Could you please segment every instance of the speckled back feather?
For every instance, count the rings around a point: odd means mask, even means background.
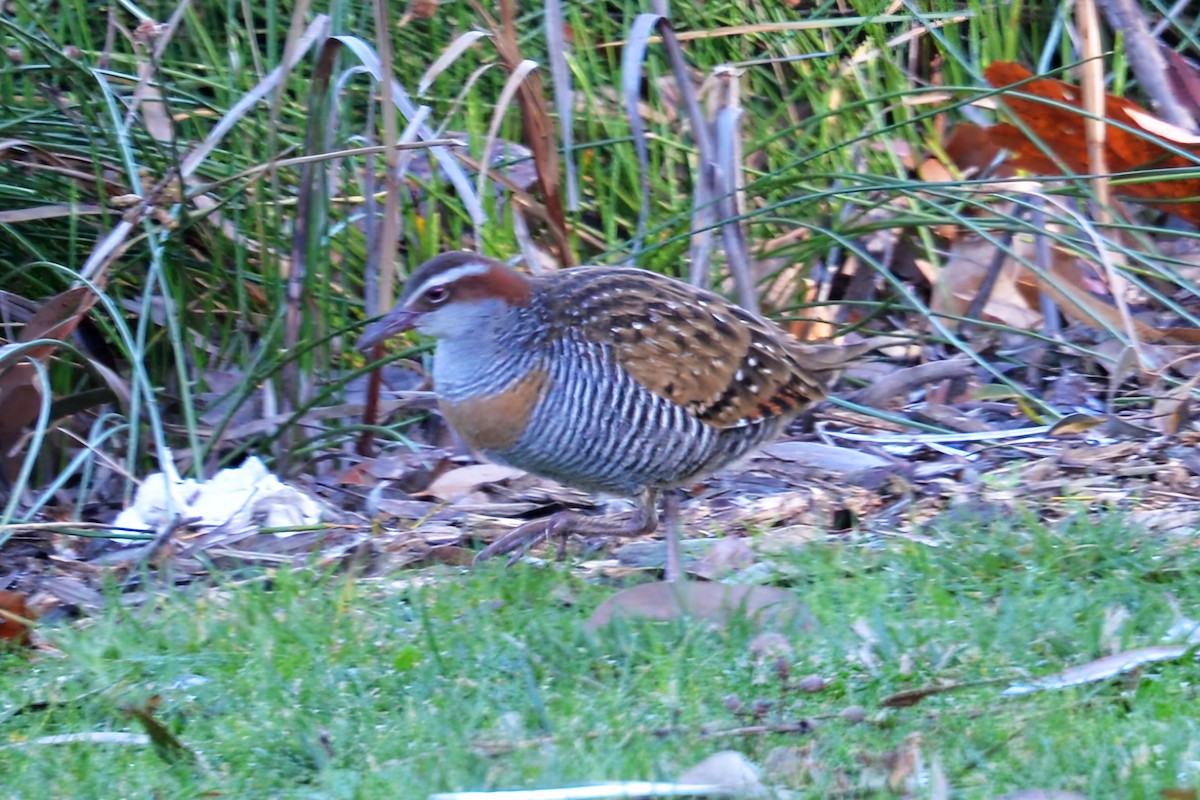
[[[689,414],[718,429],[745,426],[770,417],[794,415],[824,395],[824,388],[790,350],[791,342],[779,328],[752,315],[716,294],[637,269],[579,267],[533,279],[542,291],[535,292],[547,304],[550,337],[581,337],[610,346],[620,367],[646,389],[684,408]]]

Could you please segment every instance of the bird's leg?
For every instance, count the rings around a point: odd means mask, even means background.
[[[680,551],[681,520],[680,515],[680,489],[671,489],[666,492],[663,498],[666,546],[665,580],[669,582],[682,581],[686,577],[683,570]]]
[[[531,546],[543,540],[555,537],[565,537],[571,533],[623,537],[630,537],[652,533],[658,526],[657,493],[655,489],[647,489],[639,499],[639,507],[631,518],[625,519],[585,515],[570,511],[559,512],[545,518],[526,523],[501,537],[477,554],[475,562],[516,551],[509,562],[510,566]]]

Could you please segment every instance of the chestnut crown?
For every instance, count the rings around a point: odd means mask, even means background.
[[[470,334],[481,326],[506,314],[511,308],[528,304],[533,289],[528,278],[494,259],[467,251],[454,251],[441,254],[422,264],[409,278],[395,308],[366,329],[358,342],[359,349],[366,349],[404,331],[413,330],[438,338],[451,338]]]

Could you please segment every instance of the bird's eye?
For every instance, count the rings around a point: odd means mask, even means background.
[[[445,286],[433,286],[426,290],[424,294],[424,299],[431,304],[435,305],[443,303],[450,298],[450,290]]]

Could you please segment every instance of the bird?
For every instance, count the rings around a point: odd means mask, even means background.
[[[514,558],[542,539],[575,535],[644,536],[658,529],[658,495],[667,492],[667,516],[673,516],[678,490],[712,474],[780,435],[794,418],[826,395],[825,381],[784,330],[713,292],[635,267],[581,266],[528,276],[493,258],[469,251],[450,251],[435,256],[418,267],[407,280],[395,308],[365,328],[356,346],[365,351],[408,330],[435,338],[431,375],[440,412],[467,444],[486,459],[586,491],[635,499],[636,513],[624,519],[562,511],[521,525],[478,553],[480,560],[516,551]],[[668,525],[668,579],[678,568],[678,534]]]

